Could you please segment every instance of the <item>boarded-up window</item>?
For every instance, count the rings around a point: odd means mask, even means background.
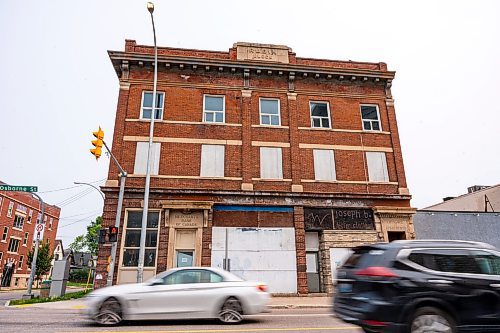
[[[200,176],[205,177],[224,177],[224,145],[202,145],[201,161]]]
[[[314,163],[315,179],[318,180],[336,180],[336,176],[334,156],[334,150],[313,150],[314,159]]]
[[[134,169],[134,174],[146,174],[147,158],[148,152],[148,148],[149,142],[137,142],[135,162]],[[151,152],[150,167],[150,175],[158,175],[159,171],[159,167],[160,153],[161,143],[153,143]]]
[[[260,147],[260,155],[261,179],[283,179],[282,164],[282,152],[281,148]]]
[[[388,172],[387,167],[386,156],[384,152],[366,152],[367,163],[368,167],[369,181],[374,182],[388,182],[389,180]]]

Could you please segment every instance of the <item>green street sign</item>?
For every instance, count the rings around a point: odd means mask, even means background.
[[[0,191],[11,191],[30,192],[38,192],[38,187],[36,186],[22,186],[4,185],[0,185]]]

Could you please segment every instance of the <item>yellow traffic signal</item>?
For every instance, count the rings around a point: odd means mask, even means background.
[[[90,142],[96,147],[94,149],[90,149],[90,151],[96,158],[97,161],[100,156],[101,156],[103,143],[104,135],[104,133],[100,127],[100,125],[98,131],[94,132],[93,131],[93,136],[97,139]]]

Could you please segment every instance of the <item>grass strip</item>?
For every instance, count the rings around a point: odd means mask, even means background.
[[[9,304],[9,306],[17,305],[32,304],[39,303],[54,302],[74,299],[78,299],[83,297],[87,294],[91,292],[93,290],[89,290],[85,291],[81,291],[65,294],[64,296],[43,298],[38,297],[30,299],[11,300]]]

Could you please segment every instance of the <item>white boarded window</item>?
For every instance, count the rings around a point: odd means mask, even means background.
[[[200,177],[224,177],[224,145],[202,145],[201,160]]]
[[[386,156],[385,152],[366,152],[366,156],[367,162],[368,167],[369,181],[374,182],[388,182],[389,180],[387,165]]]
[[[314,164],[315,180],[336,180],[336,176],[334,154],[334,150],[329,150],[318,149],[313,150],[314,160]]]
[[[263,179],[283,179],[282,162],[282,149],[280,148],[260,147],[260,155],[261,177]]]
[[[147,142],[137,142],[135,161],[134,168],[134,174],[145,175],[146,171],[148,151],[148,147],[149,143]],[[160,153],[161,143],[153,143],[151,153],[150,167],[150,171],[151,175],[158,175],[159,171],[159,167]]]

